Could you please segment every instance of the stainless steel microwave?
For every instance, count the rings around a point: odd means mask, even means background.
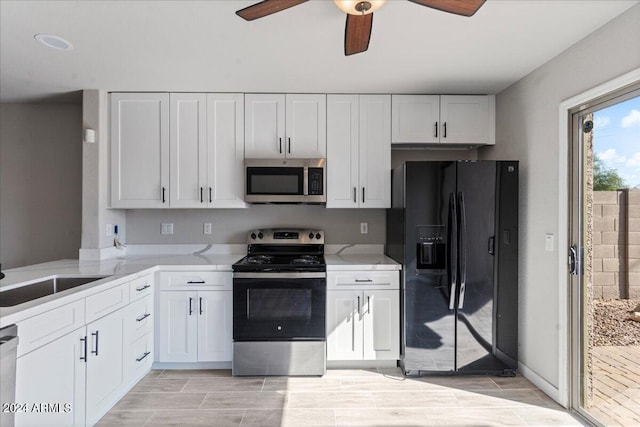
[[[254,203],[302,203],[317,204],[326,203],[326,159],[245,159],[245,202]]]

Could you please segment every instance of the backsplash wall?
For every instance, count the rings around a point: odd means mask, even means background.
[[[127,244],[195,244],[199,243],[228,244],[243,244],[247,242],[247,232],[252,229],[263,228],[291,227],[314,228],[324,230],[327,244],[385,244],[386,214],[385,209],[328,209],[323,206],[307,205],[251,205],[246,209],[225,209],[205,210],[189,209],[167,210],[130,210],[126,212]],[[172,223],[174,227],[174,235],[161,235],[161,223]],[[212,223],[212,235],[203,234],[204,223]],[[362,221],[368,223],[368,234],[359,233]]]

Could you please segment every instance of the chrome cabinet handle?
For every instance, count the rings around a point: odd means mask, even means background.
[[[145,313],[144,315],[139,318],[136,318],[137,323],[142,321],[152,315],[149,313]]]
[[[147,351],[147,352],[144,353],[140,358],[136,358],[136,361],[139,362],[146,358],[146,357],[151,353]]]
[[[136,288],[137,293],[138,292],[141,292],[145,290],[146,289],[150,288],[152,286],[149,284],[145,284],[145,285],[139,288]]]
[[[80,340],[83,344],[83,352],[80,358],[81,361],[87,362],[87,336],[82,337],[84,338],[80,338]]]
[[[90,334],[93,336],[95,336],[95,350],[92,350],[91,353],[96,355],[97,356],[98,356],[99,344],[99,331],[95,331],[97,332]]]

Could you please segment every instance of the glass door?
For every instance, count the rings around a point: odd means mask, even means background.
[[[570,184],[570,258],[571,364],[571,406],[596,426],[640,425],[640,324],[632,319],[635,307],[640,303],[640,242],[635,241],[636,227],[640,227],[640,84],[634,84],[581,106],[571,111]]]

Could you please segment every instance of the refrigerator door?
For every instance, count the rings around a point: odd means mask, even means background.
[[[411,375],[431,371],[453,371],[455,367],[455,268],[451,271],[456,261],[455,239],[451,242],[456,224],[451,199],[455,192],[455,174],[456,164],[452,162],[407,162],[405,166],[404,187],[404,227],[405,241],[403,267],[404,279],[402,287],[401,302],[403,317],[403,338],[401,366],[406,374]]]
[[[483,372],[500,371],[505,367],[495,356],[495,329],[494,249],[496,192],[496,162],[489,161],[458,163],[457,198],[458,203],[459,243],[459,284],[456,304],[457,308],[456,323],[457,336],[456,343],[456,369],[462,372]]]

